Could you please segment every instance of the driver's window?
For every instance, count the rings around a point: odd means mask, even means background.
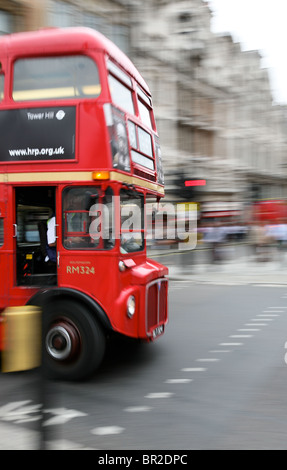
[[[95,201],[98,197],[98,193],[96,189],[92,188],[90,191],[85,187],[69,187],[63,193],[63,243],[66,249],[75,249],[90,248],[91,240],[89,233],[90,218],[89,215],[89,209],[92,204],[91,200]],[[94,244],[96,244],[98,240],[94,240]]]
[[[140,251],[144,249],[144,199],[141,194],[133,190],[128,190],[122,189],[120,193],[121,211],[121,241],[120,250],[122,254]]]
[[[104,192],[100,186],[85,186],[81,187],[72,187],[66,188],[63,192],[63,244],[66,249],[112,249],[114,245],[113,232],[113,191],[109,188]]]

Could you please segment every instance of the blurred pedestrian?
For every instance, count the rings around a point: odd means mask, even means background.
[[[218,262],[222,260],[222,243],[224,242],[225,238],[225,231],[223,226],[218,222],[214,222],[214,224],[205,231],[205,236],[204,241],[208,243],[210,245],[211,253],[211,262],[213,263]]]
[[[285,219],[282,219],[278,225],[278,229],[277,234],[278,232],[278,245],[277,245],[281,263],[284,263],[285,259],[285,255],[287,247],[287,223]]]
[[[270,250],[270,245],[272,237],[270,236],[270,232],[267,225],[265,221],[261,221],[259,225],[257,226],[256,231],[256,259],[259,261],[267,261],[269,260]]]

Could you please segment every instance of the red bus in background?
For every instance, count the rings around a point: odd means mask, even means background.
[[[0,313],[10,306],[33,305],[41,307],[43,314],[43,365],[48,377],[67,379],[82,379],[95,371],[103,359],[107,335],[112,332],[151,342],[163,333],[168,319],[168,268],[146,257],[144,204],[153,197],[157,201],[165,194],[159,141],[153,111],[151,95],[146,83],[128,58],[112,43],[99,33],[87,28],[69,28],[64,29],[52,29],[3,36],[0,41],[0,263],[1,274],[0,295]],[[48,244],[47,227],[54,220],[55,242]],[[55,256],[54,261],[48,254],[52,249]]]
[[[256,202],[253,206],[253,220],[260,222],[260,221],[268,223],[281,223],[284,219],[285,223],[287,219],[287,205],[286,201],[282,200],[268,200]]]

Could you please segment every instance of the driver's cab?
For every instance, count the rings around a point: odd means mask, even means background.
[[[25,285],[41,286],[42,285],[57,285],[57,271],[56,262],[50,260],[47,251],[47,237],[48,223],[55,215],[55,187],[42,186],[40,187],[28,187],[15,187],[16,218],[14,226],[14,237],[16,241],[16,283],[18,286]]]

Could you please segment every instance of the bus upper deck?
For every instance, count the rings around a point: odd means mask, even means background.
[[[132,63],[113,43],[96,31],[85,28],[69,28],[65,29],[49,29],[38,32],[21,33],[1,38],[0,45],[0,134],[1,138],[0,159],[0,174],[7,174],[4,181],[17,181],[17,174],[30,173],[57,171],[56,180],[64,181],[77,171],[80,179],[86,180],[101,179],[100,171],[111,171],[106,177],[144,187],[150,193],[161,197],[164,193],[161,154],[150,92],[146,83]],[[41,173],[38,181],[46,177]]]

